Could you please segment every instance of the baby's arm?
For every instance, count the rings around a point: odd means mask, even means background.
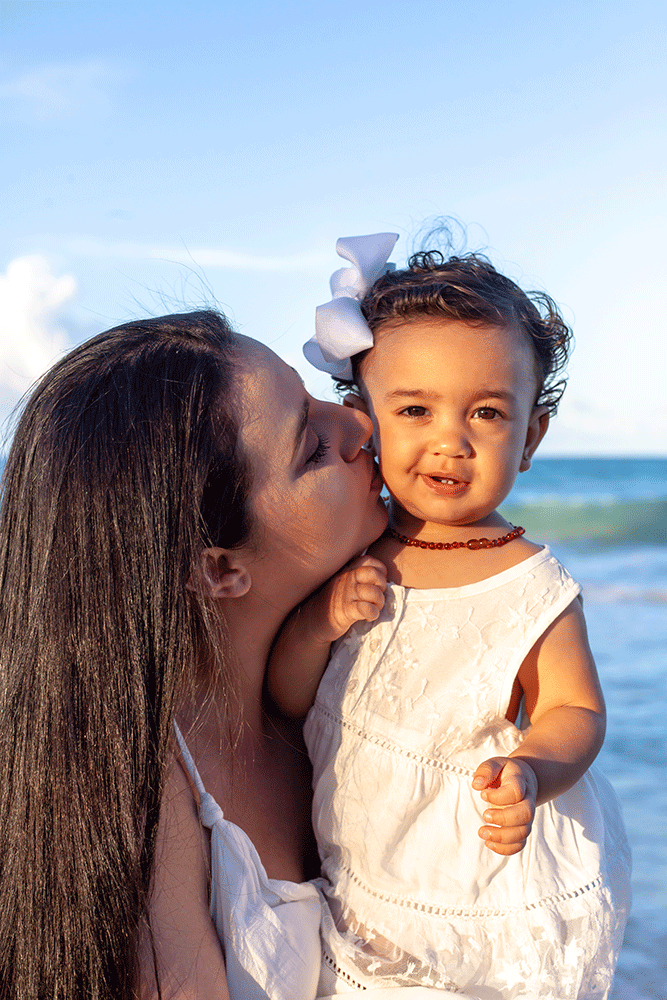
[[[524,846],[531,829],[536,806],[554,798],[571,787],[588,769],[602,746],[606,724],[605,705],[595,665],[589,645],[581,601],[576,599],[554,622],[532,649],[519,670],[518,678],[524,693],[526,711],[531,721],[531,728],[522,744],[506,758],[493,758],[480,764],[473,779],[473,786],[491,806],[483,815],[487,824],[478,831],[491,850],[503,855],[518,853]]]
[[[360,620],[375,621],[384,605],[387,572],[383,562],[368,556],[362,556],[350,563],[303,603],[286,619],[272,649],[267,672],[267,684],[269,695],[284,714],[297,718],[305,715],[313,702],[318,685],[327,663],[332,642],[345,634],[353,623]]]

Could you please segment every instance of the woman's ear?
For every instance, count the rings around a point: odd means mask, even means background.
[[[529,421],[525,443],[521,462],[519,468],[520,472],[526,471],[530,468],[533,455],[547,431],[550,417],[548,407],[543,405],[534,407]]]
[[[196,592],[203,592],[213,599],[241,597],[248,593],[252,585],[252,579],[240,552],[218,548],[207,548],[201,552],[199,560],[187,585],[187,589]]]

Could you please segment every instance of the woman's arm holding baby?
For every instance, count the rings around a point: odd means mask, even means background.
[[[605,706],[594,661],[589,646],[581,602],[576,599],[554,622],[532,649],[519,670],[518,678],[523,690],[526,710],[531,721],[531,728],[522,744],[506,758],[493,758],[482,763],[476,771],[473,784],[490,807],[483,815],[488,826],[481,827],[479,834],[496,853],[507,855],[517,853],[525,844],[532,825],[536,805],[549,801],[568,789],[584,774],[596,757],[603,743],[606,724]]]
[[[283,714],[296,718],[304,716],[314,701],[316,691],[328,660],[332,643],[346,633],[354,622],[361,620],[375,621],[383,608],[386,585],[386,567],[378,560],[368,556],[362,556],[350,563],[304,602],[287,618],[273,645],[267,672],[267,687],[269,695]]]

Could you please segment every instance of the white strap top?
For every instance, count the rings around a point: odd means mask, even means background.
[[[269,878],[255,847],[242,829],[224,818],[223,812],[212,796],[207,793],[180,731],[175,724],[175,732],[184,761],[200,797],[199,815],[202,825],[210,831],[211,863],[210,913],[224,949],[230,1000],[315,1000],[321,960],[320,935],[320,898],[313,883],[298,883]]]

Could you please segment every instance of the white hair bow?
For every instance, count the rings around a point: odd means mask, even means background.
[[[332,300],[316,308],[316,334],[302,347],[307,360],[317,368],[337,378],[352,379],[351,357],[373,346],[373,336],[361,312],[360,301],[379,276],[394,269],[395,265],[387,260],[398,238],[398,234],[380,233],[371,235],[341,238],[337,241],[336,250],[339,256],[351,262],[353,266],[339,269],[330,277]]]

